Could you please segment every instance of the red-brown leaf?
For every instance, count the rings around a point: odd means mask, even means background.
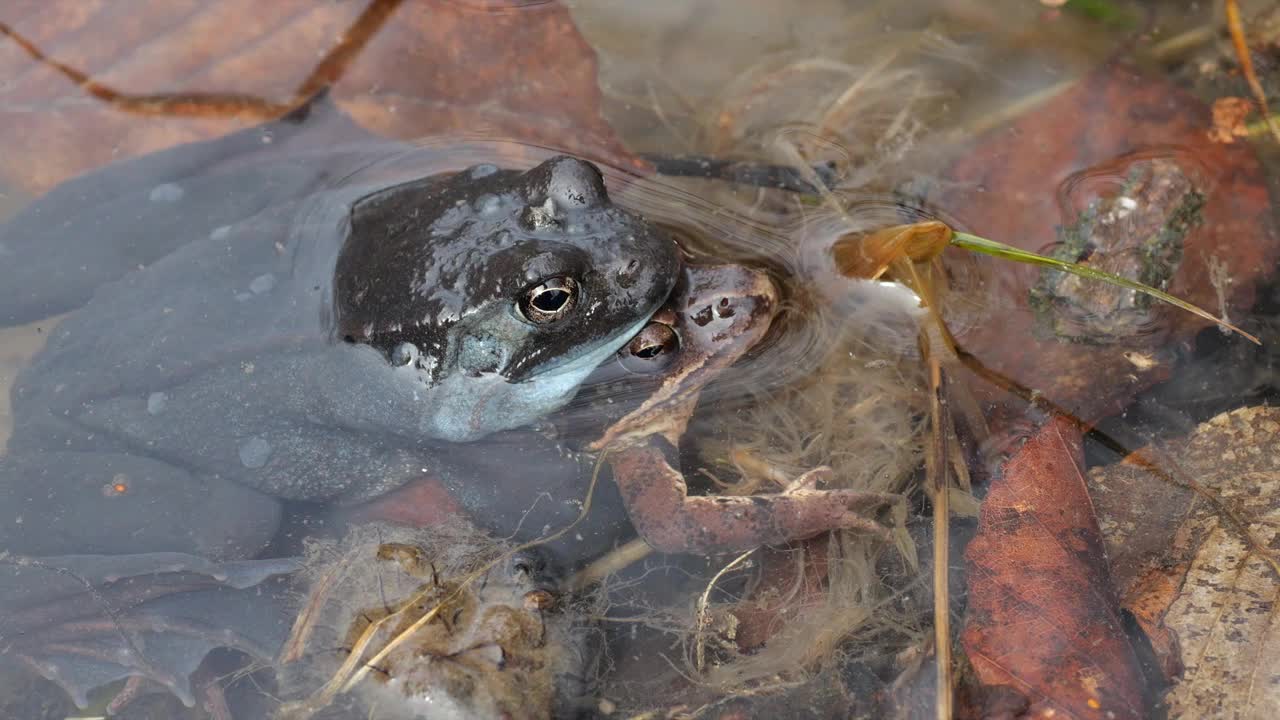
[[[1165,82],[1140,76],[1124,68],[1107,66],[1008,126],[986,133],[946,174],[951,188],[938,202],[959,220],[963,230],[1035,252],[1048,252],[1057,239],[1057,226],[1072,223],[1059,209],[1059,189],[1075,173],[1112,164],[1120,156],[1145,150],[1176,152],[1176,159],[1203,181],[1206,196],[1202,224],[1187,235],[1181,261],[1166,290],[1214,313],[1220,312],[1219,296],[1211,281],[1209,262],[1216,258],[1232,281],[1224,288],[1227,310],[1235,320],[1252,306],[1256,284],[1273,273],[1280,255],[1280,244],[1261,167],[1246,143],[1223,145],[1210,141],[1211,108]],[[1083,344],[1038,334],[1027,291],[1039,280],[1040,270],[1001,261],[987,263],[995,279],[987,289],[990,317],[961,336],[961,343],[987,366],[1089,423],[1121,410],[1142,390],[1170,376],[1175,348],[1191,339],[1207,322],[1171,307],[1158,309],[1157,324],[1148,334],[1108,344]],[[985,382],[977,382],[978,394],[1001,403],[1010,399]]]
[[[594,53],[577,32],[565,8],[553,3],[517,8],[451,0],[369,0],[365,2],[315,2],[308,0],[20,0],[5,4],[0,20],[13,34],[0,36],[0,182],[38,193],[67,178],[117,159],[223,134],[281,115],[321,86],[332,82],[335,101],[367,127],[388,136],[411,138],[433,134],[476,133],[554,146],[623,164],[631,159],[597,110],[600,102]],[[37,62],[22,42],[92,80],[79,85],[47,62]],[[100,99],[111,91],[121,94],[112,102]]]
[[[1121,719],[1142,717],[1141,680],[1136,660],[1117,615],[1118,604],[1112,590],[1102,542],[1081,469],[1081,436],[1076,424],[1057,417],[1037,432],[1005,465],[982,505],[978,533],[967,549],[968,614],[961,642],[978,677],[985,685],[1009,685],[1032,700],[1031,716],[1042,717],[1051,709],[1056,717]]]

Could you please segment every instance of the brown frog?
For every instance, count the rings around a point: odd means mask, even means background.
[[[512,433],[487,443],[486,451],[459,458],[473,464],[466,471],[424,480],[358,509],[348,520],[377,520],[415,526],[435,525],[462,514],[491,534],[526,542],[576,522],[598,452],[603,451],[613,471],[615,488],[602,483],[595,488],[590,513],[549,546],[571,566],[590,559],[631,533],[621,517],[625,511],[638,535],[662,552],[715,553],[801,539],[831,530],[854,529],[883,535],[887,530],[863,513],[902,499],[895,495],[816,487],[832,475],[825,466],[803,474],[781,492],[746,497],[690,496],[673,458],[704,387],[758,344],[771,327],[779,300],[777,288],[765,273],[736,265],[688,266],[682,269],[671,296],[646,325],[610,362],[603,365],[558,423],[558,442],[531,433]],[[476,476],[490,479],[484,485],[473,482]]]
[[[717,496],[689,496],[683,475],[670,462],[705,386],[760,342],[770,327],[778,302],[778,290],[765,273],[738,266],[687,267],[672,297],[679,299],[660,310],[648,327],[622,352],[637,356],[661,356],[657,349],[678,344],[680,349],[668,358],[657,388],[641,405],[610,426],[589,448],[606,452],[625,506],[638,533],[655,549],[665,552],[713,553],[743,550],[762,545],[802,539],[830,530],[849,529],[884,535],[887,529],[863,513],[899,500],[897,495],[840,489],[818,490],[817,485],[831,476],[830,468],[820,467],[801,475],[781,492],[741,497]]]

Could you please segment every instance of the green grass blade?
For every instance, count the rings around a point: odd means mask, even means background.
[[[1258,338],[1190,303],[1164,292],[1133,280],[1091,268],[1023,250],[971,234],[953,231],[951,243],[964,249],[1018,262],[1046,267],[1098,281],[1112,284],[1143,293],[1215,323],[1243,336],[1256,344],[1262,345]]]
[[[1074,13],[1113,28],[1130,29],[1138,25],[1139,17],[1129,10],[1113,2],[1106,0],[1069,0],[1062,6],[1065,11]]]

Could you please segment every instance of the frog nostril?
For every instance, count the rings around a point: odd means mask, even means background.
[[[721,318],[729,318],[734,316],[735,310],[729,298],[722,298],[717,305],[716,312],[717,316]]]
[[[640,263],[635,259],[631,259],[626,265],[619,269],[616,274],[617,284],[623,288],[629,288],[635,285],[639,275]]]
[[[700,327],[704,327],[713,321],[713,311],[710,306],[706,306],[691,315],[691,320]]]

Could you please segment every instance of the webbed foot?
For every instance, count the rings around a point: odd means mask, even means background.
[[[295,559],[260,560],[218,563],[176,552],[118,556],[84,555],[37,558],[8,555],[0,556],[0,606],[6,610],[0,621],[0,645],[6,658],[21,663],[62,687],[79,707],[86,707],[90,690],[124,678],[141,677],[162,685],[189,706],[195,703],[190,676],[214,648],[232,648],[264,661],[273,658],[288,632],[291,615],[282,578],[301,567]]]

